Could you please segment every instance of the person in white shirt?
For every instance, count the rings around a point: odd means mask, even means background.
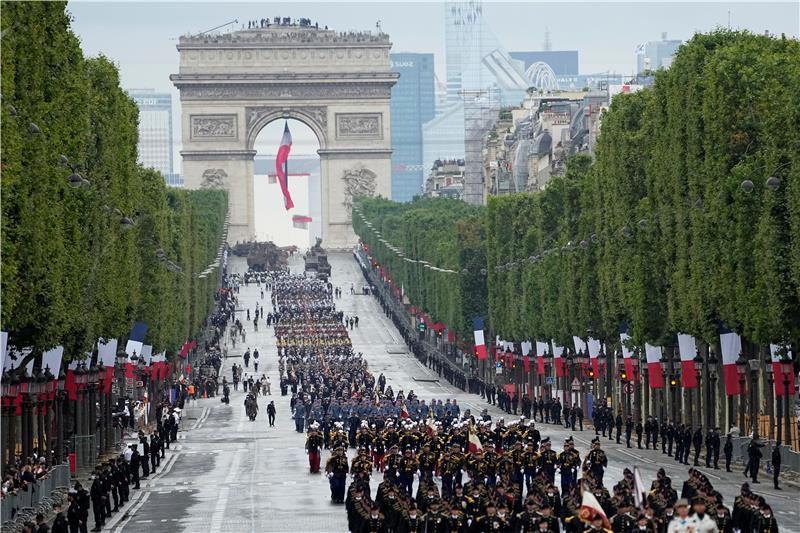
[[[689,515],[689,508],[687,500],[681,498],[675,505],[676,515],[668,525],[667,533],[719,533],[716,524],[705,512],[705,504],[701,499],[696,499],[693,506],[694,514]]]

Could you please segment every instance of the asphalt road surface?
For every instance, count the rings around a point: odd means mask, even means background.
[[[254,423],[245,417],[242,392],[232,392],[230,405],[223,405],[218,398],[202,399],[186,410],[178,446],[155,476],[142,483],[142,489],[134,492],[126,513],[116,515],[104,529],[115,533],[186,532],[346,532],[345,508],[330,503],[329,487],[325,475],[310,475],[304,448],[304,436],[295,432],[289,406],[290,396],[280,396],[276,346],[272,330],[261,323],[257,333],[246,319],[245,309],[270,303],[269,292],[261,301],[259,289],[252,285],[240,289],[238,317],[245,323],[247,342],[230,350],[222,372],[230,378],[230,365],[242,362],[241,355],[247,346],[261,353],[259,373],[266,372],[272,381],[272,396],[259,398],[260,414]],[[349,294],[350,285],[360,288],[365,282],[351,254],[331,254],[332,284],[342,287],[343,297],[335,303],[346,315],[359,315],[359,327],[350,332],[355,350],[364,353],[375,376],[382,372],[395,391],[413,389],[420,398],[456,398],[463,408],[476,413],[487,406],[480,397],[460,391],[437,377],[406,352],[400,334],[383,314],[374,297]],[[679,490],[688,469],[654,451],[628,449],[604,439],[603,444],[610,461],[605,477],[608,487],[621,478],[623,468],[639,465],[647,487],[662,466]],[[800,490],[786,486],[782,492],[774,491],[765,473],[762,484],[752,486],[771,503],[782,531],[800,533]],[[745,479],[738,465],[735,473],[703,469],[730,505]],[[550,436],[559,452],[564,438],[572,434],[583,457],[594,432],[571,432],[553,425],[537,425],[544,436]],[[277,409],[276,428],[267,427],[266,404],[273,399]],[[244,259],[231,257],[231,270],[242,272],[247,269]],[[294,257],[290,263],[294,271],[302,270],[302,258]],[[507,415],[490,407],[493,419]],[[323,451],[322,465],[329,455]]]

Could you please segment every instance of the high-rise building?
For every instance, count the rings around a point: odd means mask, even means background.
[[[514,60],[502,47],[483,16],[483,6],[480,0],[445,2],[445,43],[448,102],[463,101],[465,91],[470,92],[496,89],[503,104],[518,105],[529,85],[524,76],[521,61]]]
[[[483,17],[483,6],[480,0],[445,2],[446,89],[448,105],[437,111],[437,116],[423,128],[424,146],[423,164],[427,173],[436,159],[463,159],[465,163],[464,191],[463,198],[468,203],[483,204],[483,172],[480,154],[482,139],[501,105],[518,105],[523,99],[530,84],[524,73],[523,62],[512,58],[500,44]]]
[[[139,109],[139,121],[138,160],[143,166],[154,169],[162,173],[167,184],[171,186],[182,186],[183,182],[180,175],[174,173],[173,168],[172,111],[172,98],[170,93],[157,93],[151,89],[132,89],[127,92],[137,105]]]
[[[401,75],[391,90],[392,175],[392,199],[401,202],[409,201],[416,195],[421,193],[426,170],[423,166],[423,146],[422,125],[434,118],[435,106],[434,60],[431,53],[390,53],[391,69]]]
[[[663,32],[661,41],[649,41],[636,47],[635,56],[636,56],[637,74],[652,70],[657,70],[670,67],[673,58],[682,43],[682,40],[668,40],[666,32]]]

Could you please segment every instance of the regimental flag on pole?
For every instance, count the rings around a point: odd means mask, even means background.
[[[596,498],[590,490],[584,490],[582,500],[581,506],[578,513],[580,519],[587,524],[591,524],[594,518],[598,516],[602,517],[603,524],[603,528],[611,531],[611,525],[602,507]]]
[[[661,346],[652,346],[648,344],[645,344],[645,350],[648,368],[649,382],[650,388],[656,389],[663,388],[664,384],[661,363]]]
[[[725,384],[726,395],[731,396],[743,393],[740,388],[736,362],[741,353],[741,340],[740,336],[723,325],[720,325],[720,343],[722,355],[723,369],[723,377]]]
[[[552,344],[553,348],[554,360],[556,371],[556,377],[563,377],[564,373],[563,368],[563,360],[562,358],[564,350],[564,347],[558,346],[553,339]]]
[[[277,179],[284,197],[285,209],[288,210],[292,209],[294,205],[289,192],[288,183],[288,159],[292,144],[292,139],[290,131],[288,127],[288,120],[285,125],[280,147],[279,147],[276,158],[276,169]]]
[[[134,365],[131,359],[134,354],[136,354],[138,358],[140,356],[148,327],[146,323],[136,321],[132,329],[127,342],[125,351],[128,355],[128,360],[126,364],[126,369],[125,374],[126,378],[134,378]]]
[[[475,353],[477,359],[482,361],[487,359],[487,352],[484,335],[484,322],[482,317],[474,317],[473,322],[474,335]]]
[[[646,500],[647,490],[640,472],[638,466],[634,466],[634,497],[635,503],[637,508],[642,509]]]
[[[596,379],[599,379],[600,374],[599,363],[599,355],[601,347],[600,341],[589,337],[587,342],[587,346],[592,366]]]
[[[482,444],[477,434],[471,429],[469,433],[468,442],[468,450],[470,453],[474,453],[479,450],[482,450],[483,448]]]
[[[774,380],[774,388],[776,396],[782,396],[786,394],[783,381],[788,380],[789,395],[794,396],[796,392],[795,379],[793,372],[787,376],[782,372],[781,365],[781,351],[785,349],[790,361],[792,358],[792,353],[787,347],[783,347],[779,345],[770,344],[771,360],[773,366]]]
[[[523,356],[522,356],[524,372],[526,373],[530,373],[530,359],[529,355],[532,348],[532,343],[529,341],[525,341],[521,343],[521,349]]]
[[[694,359],[696,355],[696,341],[693,336],[678,333],[678,341],[681,364],[682,383],[685,388],[697,388],[697,380],[696,371],[694,367]]]
[[[628,381],[638,381],[638,377],[635,373],[635,367],[633,357],[633,351],[626,345],[631,338],[626,331],[620,334],[621,347],[623,358],[625,373],[627,377]]]

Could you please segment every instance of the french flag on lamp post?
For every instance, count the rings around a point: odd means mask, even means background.
[[[648,368],[649,384],[650,388],[656,389],[663,388],[664,384],[661,363],[661,359],[662,355],[660,346],[652,346],[648,344],[645,344],[645,350]]]
[[[484,323],[482,317],[474,317],[473,322],[474,335],[475,353],[477,359],[482,361],[488,358],[484,335]]]
[[[126,369],[125,374],[127,378],[134,378],[134,365],[131,360],[132,356],[136,354],[137,358],[141,355],[143,344],[148,328],[147,324],[142,322],[136,321],[132,329],[127,342],[125,351],[128,356],[128,361],[126,364]]]
[[[627,345],[631,338],[626,332],[620,333],[621,348],[622,352],[625,372],[629,381],[637,380],[634,369],[633,352]]]
[[[285,209],[288,210],[292,209],[294,205],[289,192],[288,185],[288,159],[292,144],[292,139],[290,131],[288,127],[288,120],[285,125],[280,147],[279,147],[275,161],[277,178],[284,197]]]
[[[720,345],[722,354],[723,370],[723,376],[725,384],[726,395],[731,396],[743,393],[740,388],[736,362],[741,353],[741,337],[724,326],[720,326]]]
[[[587,343],[586,343],[593,370],[596,377],[598,379],[600,374],[599,363],[599,355],[601,347],[600,341],[589,337]]]
[[[788,380],[788,394],[792,396],[796,393],[794,375],[790,373],[787,377],[782,371],[781,364],[781,352],[785,349],[790,360],[792,360],[792,354],[788,347],[783,347],[779,345],[770,344],[771,360],[773,368],[774,378],[774,388],[776,396],[782,396],[787,395],[784,386],[784,380]]]
[[[678,334],[678,341],[681,364],[682,383],[685,388],[693,388],[697,387],[697,378],[694,366],[694,359],[696,355],[696,341],[693,336],[685,334]]]
[[[98,351],[98,360],[104,365],[105,375],[103,383],[103,393],[107,395],[111,392],[112,383],[114,379],[114,368],[118,344],[118,339],[112,339],[105,341],[102,339],[98,339],[97,347]]]
[[[530,359],[529,355],[532,348],[532,343],[529,341],[525,341],[521,343],[521,349],[523,356],[522,358],[523,362],[523,366],[525,373],[530,373]]]
[[[536,341],[537,368],[537,375],[545,375],[545,368],[544,357],[548,352],[548,343]]]
[[[563,377],[564,373],[563,368],[563,362],[562,358],[564,350],[564,346],[558,346],[554,339],[552,342],[554,358],[554,362],[556,370],[556,377]]]

